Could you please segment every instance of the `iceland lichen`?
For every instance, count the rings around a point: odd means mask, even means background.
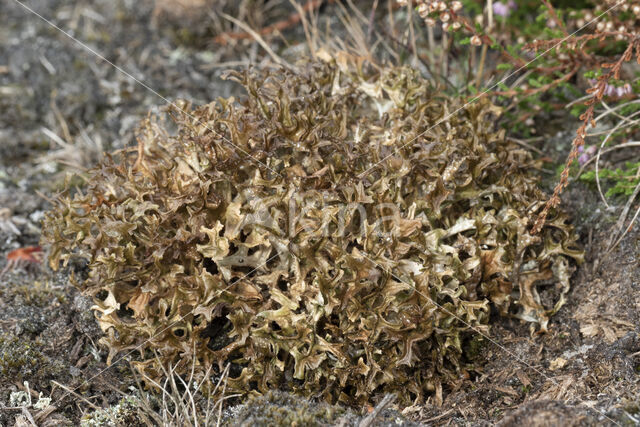
[[[76,284],[94,297],[96,313],[112,360],[120,352],[135,349],[141,354],[137,367],[152,379],[163,374],[157,363],[178,364],[177,372],[190,370],[194,351],[200,375],[209,367],[233,363],[227,390],[244,393],[282,387],[334,401],[363,402],[378,392],[395,392],[404,403],[458,383],[475,367],[462,348],[480,331],[487,332],[491,305],[504,315],[511,314],[546,329],[549,317],[562,305],[569,286],[569,258],[582,258],[564,213],[557,211],[537,236],[528,231],[545,198],[530,170],[536,166],[529,153],[508,141],[494,124],[501,111],[484,99],[468,105],[442,94],[410,68],[376,68],[335,63],[306,65],[297,70],[231,72],[230,76],[247,88],[245,100],[225,99],[194,109],[185,103],[170,110],[172,125],[151,117],[140,130],[138,149],[117,153],[96,168],[84,192],[59,197],[58,206],[47,215],[43,229],[52,268],[77,256],[88,259],[88,278]],[[538,289],[546,288],[544,305]]]

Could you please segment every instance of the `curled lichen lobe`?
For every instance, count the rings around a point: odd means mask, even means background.
[[[229,98],[193,110],[187,103],[168,111],[179,132],[171,136],[160,118],[148,118],[138,136],[139,146],[101,163],[83,193],[62,197],[45,222],[44,240],[51,245],[50,264],[54,267],[76,255],[89,261],[89,278],[77,286],[94,295],[96,312],[112,357],[122,350],[136,348],[144,358],[137,366],[151,376],[161,375],[157,358],[149,358],[145,350],[156,350],[162,363],[187,363],[194,352],[202,373],[211,365],[234,364],[228,386],[235,391],[265,390],[282,385],[333,400],[366,400],[376,391],[395,391],[406,401],[460,381],[471,367],[462,345],[486,330],[490,305],[546,328],[549,316],[561,306],[568,290],[569,258],[580,259],[581,253],[574,249],[575,235],[558,211],[539,235],[530,234],[531,219],[545,200],[529,170],[536,166],[529,153],[508,142],[494,124],[501,111],[484,99],[468,105],[439,93],[408,67],[365,72],[349,65],[315,64],[292,70],[234,72],[228,76],[244,85],[248,94],[241,104]],[[538,291],[540,284],[554,284],[553,302],[545,305]]]

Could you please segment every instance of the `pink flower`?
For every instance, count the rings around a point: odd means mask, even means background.
[[[497,16],[508,17],[512,10],[516,8],[516,3],[512,0],[509,1],[509,2],[505,4],[500,1],[493,3],[493,10],[494,14],[499,15]]]
[[[629,83],[625,83],[623,86],[619,87],[614,86],[606,82],[604,91],[604,95],[614,97],[620,98],[633,93],[633,89]],[[598,83],[598,80],[590,79],[588,81],[591,86],[595,88]]]
[[[597,146],[593,145],[589,146],[585,151],[584,146],[579,146],[578,148],[578,152],[582,154],[578,157],[578,161],[581,166],[582,166],[588,162],[595,154],[597,150]]]
[[[587,163],[587,162],[590,158],[590,156],[588,154],[584,153],[578,157],[578,161],[581,166],[582,166]]]
[[[606,84],[605,89],[605,94],[608,96],[613,96],[616,92],[616,88],[613,86],[609,84]]]

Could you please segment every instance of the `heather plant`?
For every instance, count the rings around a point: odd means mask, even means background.
[[[538,165],[527,151],[507,140],[495,123],[501,110],[486,99],[465,106],[463,99],[442,94],[412,68],[369,65],[342,57],[340,62],[301,64],[295,69],[253,70],[228,74],[247,89],[243,100],[225,99],[194,109],[185,103],[170,111],[171,124],[150,117],[140,131],[138,148],[114,154],[93,171],[86,189],[76,194],[63,194],[45,220],[44,239],[51,246],[49,262],[53,269],[78,257],[88,261],[88,276],[75,285],[92,296],[111,362],[121,353],[135,350],[141,358],[134,364],[151,383],[158,383],[169,365],[176,374],[190,373],[198,382],[209,369],[229,366],[228,393],[264,392],[279,387],[335,402],[362,403],[385,391],[395,393],[405,404],[454,387],[478,369],[469,344],[488,331],[491,308],[504,316],[516,316],[544,332],[551,316],[565,303],[573,260],[581,261],[582,254],[575,246],[576,237],[564,213],[556,209],[536,236],[530,232],[534,215],[546,199],[530,170]]]
[[[502,124],[515,135],[530,136],[535,130],[535,119],[559,109],[569,109],[581,122],[552,196],[538,214],[534,231],[540,230],[550,209],[559,204],[561,191],[568,185],[570,174],[589,165],[595,169],[583,176],[582,180],[595,182],[605,206],[609,207],[602,188],[604,181],[610,185],[607,195],[623,194],[630,195],[625,213],[638,195],[636,162],[601,165],[601,159],[608,147],[631,148],[637,135],[637,122],[635,118],[635,97],[638,73],[634,63],[640,61],[638,34],[640,27],[640,2],[610,0],[594,4],[589,2],[473,1],[452,2],[419,0],[409,2],[402,0],[400,4],[413,6],[428,30],[428,38],[411,42],[415,46],[441,46],[441,53],[430,69],[442,69],[450,89],[457,93],[466,93],[470,102],[480,97],[491,97],[505,108]],[[626,218],[620,217],[618,233],[630,226],[622,227]],[[595,131],[597,123],[609,129]],[[430,55],[422,55],[423,61],[429,61]],[[455,66],[447,63],[454,58],[457,62]],[[454,79],[456,72],[463,75]]]

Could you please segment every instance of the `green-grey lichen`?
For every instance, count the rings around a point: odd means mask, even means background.
[[[166,364],[188,373],[194,351],[200,375],[212,365],[233,364],[228,392],[266,391],[281,386],[332,401],[362,402],[379,392],[395,392],[404,403],[460,382],[474,366],[465,360],[462,345],[480,331],[487,333],[490,307],[546,328],[550,316],[562,305],[569,286],[569,258],[580,260],[583,254],[574,248],[576,237],[563,212],[555,212],[539,235],[530,234],[531,224],[545,199],[530,171],[537,166],[528,152],[507,141],[494,124],[501,110],[484,99],[468,105],[440,93],[410,68],[370,68],[343,63],[306,65],[297,70],[251,70],[229,75],[247,88],[245,100],[223,99],[193,110],[187,103],[170,111],[178,133],[173,137],[159,119],[149,118],[140,132],[138,149],[117,153],[95,169],[84,193],[62,196],[43,224],[44,240],[51,245],[50,265],[54,268],[76,255],[88,259],[89,276],[77,286],[94,296],[98,320],[106,334],[102,341],[110,348],[109,361],[119,352],[138,348],[142,360],[136,366],[152,379],[163,375],[151,350]],[[546,297],[544,306],[537,291],[540,284],[556,286]]]
[[[83,427],[90,427],[94,426],[109,427],[123,426],[140,427],[146,426],[151,424],[145,423],[146,418],[142,417],[140,410],[141,404],[138,398],[132,396],[128,396],[121,399],[118,404],[102,409],[97,410],[82,418],[80,425]]]

